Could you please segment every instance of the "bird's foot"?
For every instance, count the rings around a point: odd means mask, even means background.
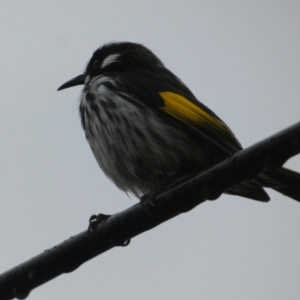
[[[144,207],[149,206],[155,207],[156,205],[156,198],[160,193],[156,190],[152,191],[150,191],[150,192],[141,196],[140,201],[141,203]]]
[[[106,220],[110,218],[111,216],[112,215],[99,214],[97,215],[92,215],[89,220],[89,225],[88,230],[90,231],[94,231],[97,227],[98,225],[103,224],[107,221]]]
[[[155,208],[159,207],[158,206],[157,196],[158,196],[164,192],[165,190],[165,184],[161,184],[156,187],[156,188],[145,194],[140,198],[140,202],[144,208],[148,215],[153,216],[151,215],[155,214]]]

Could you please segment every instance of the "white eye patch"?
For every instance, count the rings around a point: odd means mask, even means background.
[[[116,62],[121,55],[119,54],[112,54],[108,56],[103,60],[103,61],[101,65],[101,68],[103,68],[114,62]]]

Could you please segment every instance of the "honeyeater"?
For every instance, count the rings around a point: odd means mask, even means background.
[[[100,167],[106,175],[122,190],[140,197],[144,194],[152,191],[166,189],[186,180],[218,163],[242,149],[241,145],[229,127],[211,110],[197,99],[185,84],[165,66],[158,57],[143,45],[129,42],[107,43],[95,51],[83,74],[72,79],[61,86],[59,90],[78,85],[84,85],[80,98],[79,110],[82,124],[87,140]],[[269,196],[262,187],[270,187],[283,194],[296,200],[300,201],[300,174],[285,168],[279,168],[278,170],[266,171],[253,179],[244,181],[224,192],[261,201],[269,201]]]

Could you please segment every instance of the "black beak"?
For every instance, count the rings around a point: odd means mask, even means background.
[[[68,81],[59,87],[58,90],[59,91],[63,89],[64,89],[78,85],[82,85],[84,84],[85,76],[85,75],[81,74],[83,75],[80,75]]]

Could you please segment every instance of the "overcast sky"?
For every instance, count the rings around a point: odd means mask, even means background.
[[[81,86],[57,92],[58,86],[82,72],[95,49],[107,41],[129,41],[142,43],[155,52],[162,61],[190,87],[199,100],[216,112],[231,128],[244,146],[248,146],[300,120],[300,1],[294,1],[112,1],[1,1],[0,5],[0,76],[2,87],[0,91],[0,162],[1,198],[0,221],[0,269],[1,273],[80,232],[87,228],[89,216],[96,213],[116,213],[136,203],[137,199],[128,197],[117,189],[101,172],[85,140],[77,110]],[[204,203],[195,209],[135,238],[128,247],[114,249],[88,262],[72,273],[61,276],[33,291],[29,300],[130,299],[206,299],[300,299],[300,204],[270,190],[271,201],[266,204],[233,196],[222,196],[217,201]],[[300,172],[300,157],[295,157],[285,165]]]

